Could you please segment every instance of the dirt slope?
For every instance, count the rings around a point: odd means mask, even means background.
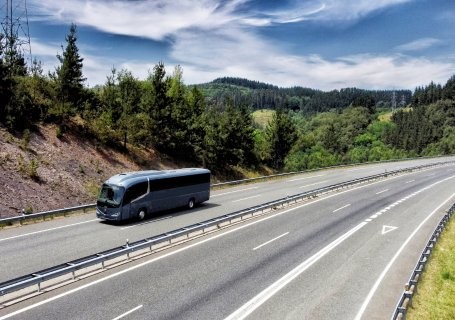
[[[24,209],[30,211],[37,212],[95,202],[99,185],[109,177],[120,172],[148,169],[163,169],[175,167],[172,163],[164,161],[153,150],[139,151],[129,155],[114,150],[96,146],[95,142],[79,138],[67,132],[59,139],[56,135],[56,127],[52,125],[38,126],[38,131],[20,136],[14,136],[0,127],[0,217],[6,217],[19,214]]]

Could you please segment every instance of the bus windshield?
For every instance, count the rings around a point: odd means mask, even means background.
[[[121,203],[123,196],[124,192],[124,188],[119,186],[103,184],[102,188],[99,195],[97,202],[97,205],[102,206],[115,207],[119,207]]]

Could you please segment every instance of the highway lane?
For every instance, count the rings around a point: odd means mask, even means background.
[[[318,171],[309,173],[261,183],[244,185],[233,188],[228,188],[213,192],[210,201],[193,211],[181,210],[169,212],[139,223],[129,223],[121,225],[115,225],[102,223],[94,219],[94,215],[83,215],[0,231],[0,255],[5,258],[0,260],[0,281],[5,281],[9,279],[105,250],[124,244],[127,239],[131,242],[155,235],[251,206],[320,187],[360,177],[423,164],[451,160],[455,157],[427,159],[413,161],[396,162]],[[451,166],[443,170],[452,170]]]
[[[413,239],[413,243],[426,241],[443,212],[443,208],[434,210],[451,197],[453,203],[455,174],[446,167],[398,177],[345,191],[267,217],[215,235],[154,257],[95,277],[56,292],[52,292],[0,311],[0,316],[30,306],[31,308],[15,315],[10,319],[114,319],[124,314],[126,319],[225,319],[261,293],[273,286],[266,299],[254,301],[256,308],[248,313],[250,319],[310,319],[317,318],[354,319],[378,277],[405,241],[424,220],[430,217]],[[393,288],[389,288],[385,299],[383,290],[374,293],[365,319],[388,319],[420,252],[421,246],[412,259],[403,259],[407,264],[405,273]],[[387,307],[369,310],[377,294]],[[286,279],[291,279],[287,285],[279,288]]]

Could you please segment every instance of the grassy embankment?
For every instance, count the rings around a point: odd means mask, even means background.
[[[412,302],[412,305],[408,311],[407,316],[408,320],[434,319],[443,320],[455,319],[455,220],[453,217],[442,234],[431,256],[421,281],[418,287],[418,291]]]

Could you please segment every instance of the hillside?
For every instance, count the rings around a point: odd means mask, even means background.
[[[115,150],[98,147],[94,142],[66,132],[59,140],[56,136],[56,125],[40,125],[35,132],[19,136],[14,136],[0,126],[0,185],[4,186],[0,190],[0,218],[15,215],[23,209],[36,212],[72,206],[94,202],[100,184],[110,176],[120,172],[144,169],[164,169],[176,166],[162,158],[153,150],[144,150],[132,152],[128,155]]]
[[[367,90],[356,88],[343,88],[339,90],[324,91],[296,86],[288,88],[281,88],[270,84],[246,79],[230,77],[219,78],[207,83],[196,85],[204,94],[209,102],[219,106],[229,103],[236,106],[243,105],[249,106],[253,109],[271,109],[282,108],[291,109],[295,111],[302,111],[307,114],[337,110],[342,110],[351,105],[358,106],[386,108],[391,108],[393,103],[401,107],[409,104],[413,93],[409,90]]]

